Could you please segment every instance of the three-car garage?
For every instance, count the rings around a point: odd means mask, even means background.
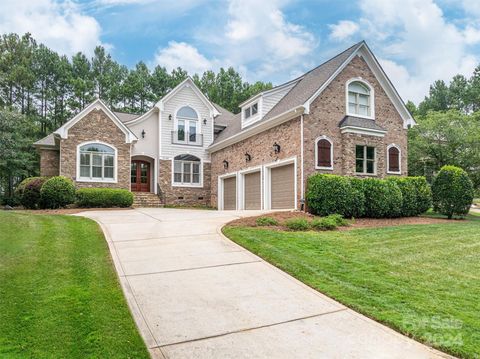
[[[219,177],[218,182],[218,208],[225,210],[243,210],[296,209],[297,195],[296,159],[292,158],[246,169],[229,173]]]

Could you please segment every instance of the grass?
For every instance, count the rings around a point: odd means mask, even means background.
[[[263,228],[239,227],[225,227],[224,232],[229,238],[302,281],[308,285],[358,311],[418,340],[457,356],[478,358],[480,353],[480,217],[469,216],[470,221],[454,221],[445,224],[413,225],[328,232],[298,232],[274,231]]]
[[[103,234],[96,223],[86,218],[58,215],[38,215],[0,211],[0,358],[149,358],[148,352],[136,328],[120,288]]]

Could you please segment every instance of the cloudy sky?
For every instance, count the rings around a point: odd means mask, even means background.
[[[193,0],[89,0],[83,1],[37,0],[0,0],[0,32],[31,32],[36,39],[57,51],[70,55],[80,50],[90,55],[97,44],[106,46],[117,61],[131,67],[141,59],[152,67],[159,64],[170,69],[180,66],[192,73],[233,65],[248,81],[262,80],[280,84],[308,70],[356,42],[365,39],[372,49],[404,99],[418,103],[428,91],[429,85],[436,79],[448,80],[458,72],[469,76],[480,61],[480,0],[351,0],[347,1],[311,0],[235,0],[215,1]]]

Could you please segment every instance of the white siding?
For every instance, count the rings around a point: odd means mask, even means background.
[[[262,107],[262,116],[265,116],[283,97],[295,86],[297,82],[292,82],[294,83],[288,84],[287,86],[277,89],[279,90],[274,90],[270,93],[267,93],[263,95]]]
[[[213,119],[207,106],[201,99],[192,89],[188,83],[180,89],[175,95],[164,103],[164,109],[161,113],[161,145],[161,150],[160,157],[163,159],[170,159],[180,154],[191,154],[196,156],[205,161],[210,161],[210,157],[206,150],[213,140]],[[172,144],[172,131],[174,131],[175,117],[177,110],[184,106],[189,106],[196,110],[199,115],[199,131],[203,136],[203,146],[196,146]],[[203,124],[203,119],[207,119],[207,125]],[[172,115],[172,120],[169,120],[169,115]]]
[[[153,111],[149,116],[140,122],[135,123],[128,126],[133,133],[137,136],[138,140],[132,147],[132,156],[141,155],[148,156],[157,160],[158,156],[158,132],[159,134],[158,125],[158,111]],[[142,138],[142,131],[145,131],[145,138]]]

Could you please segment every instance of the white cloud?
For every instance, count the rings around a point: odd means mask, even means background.
[[[39,43],[43,43],[54,50],[64,54],[71,55],[79,51],[89,54],[93,53],[94,46],[101,44],[100,38],[101,28],[97,21],[93,17],[82,14],[79,8],[75,3],[68,1],[61,3],[51,0],[37,0],[33,1],[25,0],[6,0],[2,2],[3,11],[0,12],[0,33],[4,33],[15,32],[19,34],[30,32]]]
[[[329,25],[330,31],[331,29],[330,37],[334,40],[344,40],[351,37],[353,35],[358,32],[359,28],[358,24],[352,21],[346,20],[342,20],[335,24]]]
[[[429,85],[439,78],[448,82],[455,74],[460,73],[470,76],[479,59],[470,53],[469,45],[480,41],[480,34],[477,28],[472,26],[464,29],[446,19],[441,9],[431,0],[365,0],[360,2],[361,15],[359,20],[360,32],[364,38],[371,42],[379,57],[385,70],[390,77],[404,99],[419,102],[428,93]]]
[[[210,61],[204,56],[194,47],[184,42],[180,42],[170,41],[167,47],[159,49],[155,55],[154,64],[166,67],[167,70],[170,71],[178,67],[188,71],[189,74],[193,74],[197,73],[200,74],[207,70],[210,70],[214,68],[214,61]]]

